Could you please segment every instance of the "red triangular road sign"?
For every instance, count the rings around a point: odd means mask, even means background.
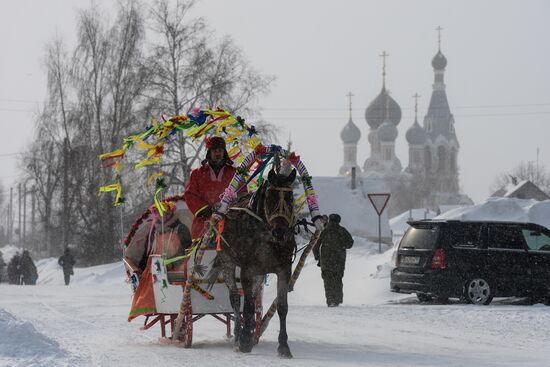
[[[369,193],[368,197],[378,215],[380,216],[384,210],[388,202],[391,195],[390,193]]]

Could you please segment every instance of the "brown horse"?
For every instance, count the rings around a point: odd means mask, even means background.
[[[272,169],[268,174],[268,178],[253,195],[240,200],[226,215],[223,233],[222,250],[218,253],[208,277],[211,284],[216,281],[221,273],[230,293],[230,301],[235,313],[235,342],[240,352],[251,352],[254,343],[255,317],[255,300],[265,275],[274,272],[277,276],[277,312],[279,316],[280,325],[278,353],[282,357],[293,358],[287,342],[286,317],[288,311],[287,296],[292,267],[292,259],[296,246],[293,229],[295,222],[293,204],[294,200],[291,186],[296,177],[296,169],[287,175],[279,173]],[[236,284],[235,271],[236,266],[240,267],[240,278],[244,293],[243,326],[239,317],[240,303],[240,295]]]

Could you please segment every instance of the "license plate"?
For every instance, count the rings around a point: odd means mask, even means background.
[[[402,264],[406,264],[415,265],[419,264],[420,258],[421,257],[413,256],[402,256],[401,259],[400,263]]]

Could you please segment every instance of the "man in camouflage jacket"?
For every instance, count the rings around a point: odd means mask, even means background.
[[[327,225],[319,237],[318,244],[314,250],[314,255],[320,267],[324,284],[327,306],[332,307],[337,306],[343,302],[343,289],[342,279],[344,275],[346,256],[346,250],[352,248],[354,240],[348,231],[343,227],[339,225],[341,219],[338,214],[331,214]]]

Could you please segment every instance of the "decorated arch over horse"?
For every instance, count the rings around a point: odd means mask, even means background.
[[[277,145],[264,145],[260,140],[255,126],[247,124],[240,116],[234,116],[229,112],[220,107],[214,110],[194,108],[189,114],[174,116],[167,119],[162,116],[162,122],[155,120],[142,131],[132,134],[124,139],[121,149],[99,155],[103,168],[113,168],[115,172],[115,178],[113,182],[99,188],[101,193],[116,191],[114,206],[124,203],[121,169],[126,153],[133,148],[144,153],[145,157],[133,165],[136,170],[147,166],[152,167],[160,163],[165,152],[165,147],[177,133],[181,133],[196,142],[202,139],[206,140],[213,136],[221,136],[227,141],[229,158],[238,164],[237,172],[230,185],[221,196],[221,206],[218,212],[225,214],[228,208],[240,190],[246,185],[252,186],[252,192],[263,180],[263,173],[274,160],[273,158],[285,160],[296,168],[301,177],[305,193],[300,198],[302,202],[300,207],[306,202],[314,222],[321,217],[315,191],[312,184],[310,176],[304,164],[296,153],[288,151]],[[154,181],[153,201],[161,220],[170,202],[163,199],[163,192],[166,188],[163,171],[159,170],[149,175],[146,185],[151,186]]]

